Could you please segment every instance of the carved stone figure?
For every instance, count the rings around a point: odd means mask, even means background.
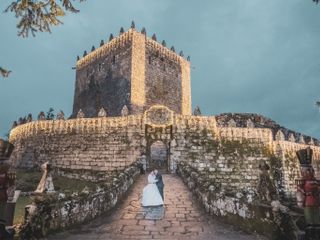
[[[173,113],[171,110],[164,106],[153,106],[145,112],[145,120],[147,124],[152,125],[172,125],[173,123]]]
[[[201,116],[201,114],[202,116],[201,111],[199,106],[196,106],[194,110],[194,111],[193,115],[197,116]]]
[[[107,114],[106,110],[102,107],[99,111],[98,113],[98,117],[106,117],[107,115]]]
[[[121,111],[121,115],[124,116],[128,116],[129,114],[129,110],[127,106],[125,104]]]
[[[63,111],[61,109],[57,114],[56,119],[59,120],[65,120],[65,116]]]
[[[85,116],[82,110],[83,109],[80,109],[77,114],[77,118],[84,118]]]
[[[38,116],[38,120],[41,121],[42,120],[46,120],[46,117],[44,112],[42,111],[41,111]]]
[[[39,184],[38,185],[36,190],[35,191],[36,193],[51,192],[55,192],[53,183],[52,179],[52,175],[51,172],[52,168],[51,164],[48,163],[50,162],[46,162],[40,166],[43,172],[43,174]]]

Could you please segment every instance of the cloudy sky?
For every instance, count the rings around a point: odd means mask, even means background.
[[[105,0],[89,1],[79,4],[80,14],[69,14],[63,19],[64,25],[52,28],[52,34],[40,33],[34,38],[23,39],[17,36],[16,20],[13,14],[0,12],[0,65],[14,71],[9,79],[0,79],[0,137],[5,135],[9,130],[13,120],[30,112],[35,116],[42,110],[46,111],[51,107],[57,110],[62,109],[67,115],[71,114],[75,79],[75,72],[71,68],[75,65],[76,55],[82,55],[84,50],[90,50],[92,45],[97,46],[101,39],[107,40],[110,33],[118,34],[120,27],[129,28],[131,20],[135,21],[138,30],[145,26],[150,37],[155,31],[159,40],[165,39],[168,46],[174,45],[177,50],[183,50],[186,55],[191,55],[192,67],[192,96],[193,108],[198,104],[204,114],[211,115],[227,112],[245,112],[258,113],[273,119],[285,127],[316,137],[320,138],[320,114],[314,103],[320,97],[320,6],[309,0],[208,0],[119,0],[115,1]],[[4,9],[11,0],[1,0],[0,9]]]

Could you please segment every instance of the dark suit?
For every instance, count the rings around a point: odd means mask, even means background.
[[[163,194],[164,185],[162,177],[162,175],[158,172],[156,176],[156,180],[157,180],[156,184],[160,193],[161,196],[164,201],[164,192]]]

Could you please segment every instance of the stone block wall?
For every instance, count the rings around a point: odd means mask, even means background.
[[[146,83],[146,105],[151,106],[157,104],[165,105],[172,110],[177,113],[182,113],[182,89],[181,72],[180,63],[178,58],[171,58],[165,55],[164,50],[162,51],[160,50],[164,47],[152,40],[147,40],[146,45],[146,63],[145,61],[146,69],[145,75],[146,77],[145,81]]]
[[[43,121],[32,122],[25,124],[16,128],[11,131],[10,140],[15,146],[11,159],[17,167],[32,168],[39,165],[44,162],[49,161],[56,167],[60,169],[72,170],[97,171],[103,172],[121,170],[128,166],[139,159],[141,154],[140,149],[142,132],[140,115],[133,116],[114,118],[76,119],[70,120]]]
[[[180,161],[186,162],[199,171],[206,171],[216,183],[218,188],[229,188],[230,190],[245,189],[251,189],[257,184],[259,172],[257,167],[264,161],[269,161],[270,150],[270,132],[266,129],[225,129],[217,128],[215,122],[215,118],[195,117],[191,117],[188,119],[182,118],[176,121],[176,127],[175,142],[172,146],[171,150],[171,159],[174,159],[176,163]]]
[[[103,46],[86,56],[77,62],[75,90],[73,110],[72,116],[74,119],[81,108],[86,117],[96,117],[99,110],[102,106],[106,110],[108,116],[120,116],[122,108],[126,105],[129,107],[130,103],[131,85],[131,70],[132,48],[132,35],[130,31],[117,38],[113,39],[110,43]]]
[[[207,212],[221,220],[237,226],[249,232],[257,232],[266,236],[270,239],[279,240],[299,240],[299,235],[302,231],[304,216],[302,212],[294,211],[283,205],[279,201],[265,202],[261,202],[254,191],[239,188],[234,191],[230,191],[226,189],[217,188],[217,179],[210,178],[211,175],[192,167],[188,162],[180,162],[177,167],[177,173],[183,180],[190,190],[199,200]]]
[[[155,106],[141,115],[131,115],[127,117],[79,119],[33,122],[18,126],[11,131],[10,140],[15,146],[11,159],[18,167],[31,168],[49,160],[53,165],[59,169],[60,174],[75,178],[83,178],[95,181],[104,177],[106,172],[121,170],[132,163],[142,158],[146,154],[150,154],[151,145],[157,141],[162,141],[168,153],[166,166],[170,172],[174,173],[178,163],[182,161],[187,162],[196,169],[207,172],[211,178],[216,180],[217,187],[226,187],[231,190],[242,189],[255,189],[259,178],[259,166],[265,162],[271,167],[270,174],[278,190],[278,194],[283,194],[288,197],[293,196],[296,189],[295,180],[300,178],[299,164],[295,152],[300,149],[309,146],[314,150],[314,165],[317,176],[320,176],[320,146],[307,144],[297,140],[297,142],[287,140],[280,132],[274,136],[273,130],[268,128],[242,127],[218,127],[214,117],[178,115],[166,108]],[[164,118],[158,117],[163,114]]]

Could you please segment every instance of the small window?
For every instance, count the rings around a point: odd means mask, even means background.
[[[148,59],[149,63],[150,65],[151,63],[151,57],[150,55]]]
[[[115,54],[114,56],[113,54],[112,63],[113,64],[115,64],[116,60]]]

